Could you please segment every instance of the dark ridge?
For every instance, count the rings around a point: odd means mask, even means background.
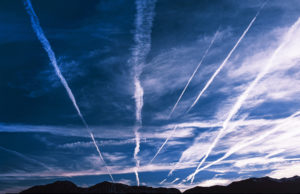
[[[53,183],[51,183],[51,184],[34,186],[28,189],[21,192],[22,193],[80,193],[83,191],[82,188],[78,187],[73,183],[69,181],[57,181]]]
[[[90,187],[86,189],[85,193],[182,193],[178,190],[173,188],[155,188],[144,186],[129,186],[124,184],[118,183],[111,183],[106,181],[101,183],[100,183]]]
[[[251,178],[239,181],[233,182],[227,186],[223,186],[201,187],[198,186],[187,190],[182,193],[186,194],[190,193],[213,194],[219,194],[230,193],[243,194],[250,193],[248,194],[261,193],[282,193],[286,194],[291,193],[300,193],[300,177],[296,176],[290,178],[274,179],[269,177],[257,178]],[[73,183],[69,181],[57,181],[53,183],[45,185],[35,186],[21,192],[22,193],[118,193],[122,194],[129,193],[163,193],[170,194],[181,193],[178,189],[172,188],[155,188],[144,186],[129,186],[124,184],[118,183],[103,182],[87,188],[78,187]]]
[[[155,188],[144,186],[129,186],[124,184],[118,183],[111,183],[106,181],[87,188],[82,188],[77,186],[71,182],[67,181],[57,181],[51,184],[50,184],[38,186],[35,186],[21,192],[22,193],[116,193],[120,194],[139,193],[159,193],[174,194],[181,193],[178,189],[170,188]]]
[[[211,194],[224,193],[233,194],[231,193],[242,194],[247,193],[251,194],[258,193],[262,194],[267,193],[280,193],[284,194],[293,193],[300,193],[300,177],[296,176],[291,178],[275,179],[269,177],[257,178],[251,178],[244,180],[233,182],[227,186],[223,186],[201,187],[196,187],[189,189],[182,193],[185,193],[183,194],[194,193],[198,193],[205,194],[203,193]]]

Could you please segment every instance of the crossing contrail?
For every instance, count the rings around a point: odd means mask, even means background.
[[[181,93],[177,101],[173,107],[168,117],[168,119],[170,119],[179,102],[184,94],[191,81],[195,75],[202,63],[209,51],[211,47],[215,41],[216,38],[218,34],[219,29],[218,29],[212,39],[209,45],[201,59],[187,83]],[[178,125],[174,126],[172,131],[158,150],[153,158],[151,159],[150,164],[152,163],[163,148],[169,140],[174,135],[176,131],[177,126]]]
[[[190,83],[194,77],[197,72],[203,61],[206,57],[211,47],[215,41],[216,38],[218,34],[218,29],[217,31],[213,37],[209,45],[201,59],[191,76],[185,86],[176,102],[171,111],[169,115],[168,116],[169,120],[170,119],[179,102],[184,94]]]
[[[300,110],[292,115],[286,118],[282,123],[271,130],[253,139],[253,140],[238,144],[229,149],[229,151],[222,157],[197,170],[196,173],[200,173],[199,172],[208,168],[211,166],[215,165],[220,162],[227,158],[238,151],[248,146],[263,140],[270,135],[273,134],[284,127],[284,124],[290,120],[297,116],[299,116],[300,112]],[[193,178],[194,175],[192,174],[188,176],[186,180],[187,181]]]
[[[275,58],[284,46],[291,40],[292,36],[292,34],[299,25],[300,23],[300,19],[298,19],[296,23],[290,28],[287,34],[284,38],[282,43],[276,49],[266,65],[262,70],[251,83],[245,91],[241,94],[236,102],[230,111],[225,121],[224,122],[222,127],[219,132],[217,136],[209,148],[204,157],[197,167],[196,171],[192,174],[191,182],[193,182],[194,178],[197,173],[198,170],[205,161],[214,147],[215,147],[221,137],[223,133],[227,128],[230,121],[235,115],[239,110],[246,99],[250,93],[255,87],[260,80],[267,74],[273,65],[274,63]]]
[[[229,59],[233,53],[245,36],[255,21],[258,16],[265,5],[267,1],[264,3],[263,3],[259,10],[257,12],[255,16],[251,21],[243,33],[234,46],[229,53],[225,59],[219,67],[208,81],[204,87],[200,92],[197,97],[193,103],[189,108],[187,111],[188,112],[194,107],[199,100],[200,98],[207,89],[211,84],[215,78],[219,73],[221,70],[227,63]]]
[[[23,159],[35,164],[43,167],[47,169],[47,170],[51,170],[50,168],[43,163],[34,159],[31,158],[27,156],[16,151],[5,148],[1,146],[0,145],[0,149],[12,154],[13,154]]]
[[[132,61],[134,66],[134,82],[135,90],[134,95],[136,110],[136,123],[134,129],[135,139],[136,145],[134,151],[134,157],[136,165],[134,171],[136,178],[137,183],[138,187],[140,183],[138,171],[140,165],[140,161],[138,157],[138,154],[140,150],[140,135],[139,130],[142,126],[142,114],[141,116],[143,105],[143,97],[144,93],[143,88],[140,81],[140,76],[142,72],[146,57],[151,49],[151,39],[152,25],[154,16],[154,12],[156,0],[136,0],[136,8],[137,10],[135,22],[135,32],[134,36],[135,46],[133,49],[132,57]]]
[[[68,94],[68,95],[72,102],[78,114],[89,134],[91,138],[92,139],[97,151],[100,158],[103,162],[105,167],[106,168],[111,179],[114,182],[112,175],[109,170],[100,150],[96,142],[93,134],[83,116],[78,106],[75,98],[67,82],[61,72],[57,64],[57,62],[54,51],[52,49],[50,44],[43,31],[41,27],[37,16],[33,8],[30,0],[24,0],[25,8],[30,17],[31,21],[32,27],[37,37],[41,43],[44,49],[47,53],[51,63],[55,70],[56,75],[57,75]]]

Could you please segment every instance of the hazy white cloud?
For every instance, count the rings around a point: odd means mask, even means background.
[[[108,152],[102,154],[108,159],[107,160],[111,161],[109,162],[114,162],[121,161],[127,158],[128,156],[126,154],[118,152],[110,153],[106,153]]]
[[[132,185],[134,182],[132,180],[128,179],[119,179],[121,180],[116,180],[116,182],[128,185]]]
[[[286,165],[278,166],[278,168],[274,170],[270,173],[267,175],[274,178],[286,178],[294,176],[299,175],[300,169],[300,162],[298,161],[296,162],[289,163]]]
[[[231,179],[230,179],[214,178],[212,179],[206,180],[199,183],[198,186],[207,187],[217,185],[227,185],[231,183],[232,182],[234,181]]]

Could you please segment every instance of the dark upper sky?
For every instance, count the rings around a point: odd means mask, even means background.
[[[133,152],[135,145],[133,129],[136,122],[133,52],[137,48],[143,50],[148,43],[150,50],[145,56],[141,74],[139,78],[144,91],[142,112],[141,149],[139,156],[141,160],[140,177],[142,184],[158,186],[175,164],[178,169],[161,185],[181,188],[190,187],[190,184],[176,185],[194,171],[200,160],[212,144],[239,98],[264,68],[270,64],[269,68],[245,99],[207,158],[206,164],[217,160],[233,148],[238,149],[230,156],[196,175],[194,184],[226,184],[234,180],[251,176],[271,176],[275,177],[292,176],[293,172],[287,171],[285,167],[293,166],[294,171],[300,168],[298,148],[300,122],[295,118],[283,120],[300,109],[299,84],[300,28],[297,22],[300,15],[300,3],[296,0],[285,1],[275,0],[268,2],[227,62],[189,113],[185,113],[202,89],[230,52],[264,2],[260,0],[239,1],[221,0],[156,0],[151,31],[147,31],[151,39],[139,47],[134,39],[136,32],[137,4],[130,0],[109,0],[33,1],[32,5],[39,19],[41,26],[55,53],[57,62],[75,97],[83,115],[95,134],[98,143],[117,181],[135,185]],[[47,183],[59,179],[69,179],[80,185],[89,185],[109,179],[103,166],[64,88],[56,74],[42,45],[37,38],[22,0],[0,1],[0,191],[14,191],[39,183]],[[168,115],[217,31],[218,35],[169,120]],[[151,166],[149,162],[177,123],[178,128]],[[245,145],[256,137],[262,137],[261,141]],[[276,129],[265,137],[263,133]]]

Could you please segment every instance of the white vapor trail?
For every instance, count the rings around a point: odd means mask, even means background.
[[[259,10],[257,12],[255,16],[251,21],[243,33],[234,46],[229,53],[225,59],[219,67],[208,81],[204,87],[200,92],[197,97],[193,103],[189,108],[187,111],[188,112],[194,107],[199,100],[200,98],[207,89],[211,84],[215,78],[219,73],[221,70],[227,63],[229,59],[233,53],[245,36],[253,24],[263,8],[265,6],[266,2],[264,3],[263,3]]]
[[[266,65],[262,70],[256,77],[244,92],[240,95],[238,99],[230,111],[225,121],[224,122],[222,127],[219,132],[217,136],[209,148],[207,152],[202,160],[199,164],[196,170],[192,175],[191,182],[193,182],[194,178],[197,173],[198,170],[205,161],[214,147],[215,147],[221,137],[223,133],[227,128],[230,121],[235,115],[239,110],[246,99],[250,93],[255,87],[260,80],[267,74],[273,65],[274,63],[275,58],[284,46],[291,40],[292,36],[292,34],[299,25],[300,23],[300,19],[298,19],[296,23],[290,28],[287,34],[284,38],[282,43],[276,49]]]
[[[41,166],[49,170],[51,170],[50,168],[43,163],[34,159],[30,158],[27,156],[16,151],[5,148],[1,146],[0,145],[0,150],[3,150],[10,153],[15,155],[21,158],[30,162]]]
[[[134,130],[136,146],[134,150],[134,158],[136,162],[136,166],[134,170],[136,176],[137,184],[138,186],[139,184],[139,180],[138,169],[140,165],[140,162],[137,156],[140,150],[140,136],[139,129],[142,125],[141,112],[143,105],[143,89],[141,86],[139,79],[136,76],[134,80],[135,86],[135,95],[134,95],[136,106],[136,120],[137,122],[135,128],[134,126]]]
[[[225,155],[218,159],[201,168],[202,169],[198,169],[196,173],[200,173],[199,172],[208,168],[222,161],[230,156],[236,152],[250,145],[258,142],[264,139],[270,135],[276,132],[284,127],[285,124],[292,119],[300,114],[300,110],[292,115],[286,118],[282,123],[271,130],[265,133],[260,136],[253,139],[253,140],[238,144],[229,149],[229,151],[225,153]],[[189,180],[193,178],[193,174],[192,174],[187,177],[187,180]]]
[[[260,12],[263,8],[265,5],[267,1],[266,2],[262,4],[262,5],[256,14],[247,27],[241,36],[236,43],[227,56],[222,63],[209,80],[199,94],[196,99],[186,112],[187,113],[193,108],[198,101],[202,95],[210,85],[221,70],[224,67],[231,56],[232,54],[238,46],[249,30],[255,21],[257,17],[260,13]],[[176,170],[176,166],[179,164],[177,163],[173,169],[168,173],[168,177],[169,176],[174,172],[172,171]],[[207,159],[204,157],[200,164],[200,166],[202,165],[202,161],[204,161]]]
[[[68,95],[72,102],[79,116],[91,137],[96,148],[100,158],[103,162],[105,167],[106,168],[111,179],[114,182],[112,175],[109,170],[104,159],[98,146],[95,141],[94,136],[90,129],[81,112],[78,106],[75,98],[67,82],[61,72],[57,64],[55,54],[52,49],[50,44],[43,31],[41,27],[37,16],[33,8],[30,0],[24,0],[25,8],[30,17],[31,21],[32,27],[37,37],[41,43],[44,49],[47,53],[51,63],[55,70],[56,75],[57,75],[68,94]]]
[[[209,45],[201,59],[194,71],[193,73],[186,84],[180,95],[172,109],[168,117],[168,118],[172,118],[171,117],[178,104],[185,92],[191,81],[194,77],[197,72],[203,61],[206,57],[211,47],[215,41],[216,38],[218,34],[218,29],[211,41]]]
[[[153,158],[151,159],[150,164],[152,163],[154,159],[155,159],[160,152],[168,141],[174,134],[177,128],[177,125],[175,125],[172,131],[169,136],[168,136],[164,142],[158,150]]]
[[[208,53],[216,38],[218,34],[218,33],[219,28],[216,32],[209,45],[201,59],[187,83],[181,93],[177,101],[173,107],[168,117],[168,119],[170,119],[179,102],[184,94],[191,81],[195,75],[202,63]],[[152,163],[163,148],[165,145],[174,134],[176,132],[177,124],[173,129],[169,136],[168,136],[164,142],[158,150],[152,159],[151,158],[150,164]]]
[[[133,53],[132,61],[134,65],[134,83],[135,89],[134,96],[136,107],[136,125],[134,128],[135,137],[136,145],[134,151],[134,157],[136,164],[136,168],[135,166],[134,172],[136,176],[137,185],[139,186],[140,182],[139,180],[138,169],[140,165],[140,161],[138,157],[138,154],[140,150],[140,135],[139,130],[142,125],[142,118],[141,114],[143,105],[143,95],[144,93],[142,85],[141,87],[140,77],[146,57],[149,52],[151,48],[151,36],[153,19],[156,0],[136,0],[136,6],[137,12],[135,22],[135,26],[136,24],[134,39],[135,43],[135,47],[133,49]]]
[[[162,180],[159,184],[160,184],[160,185],[164,183],[167,179]]]
[[[170,183],[173,184],[177,181],[181,179],[180,178],[176,178]]]

